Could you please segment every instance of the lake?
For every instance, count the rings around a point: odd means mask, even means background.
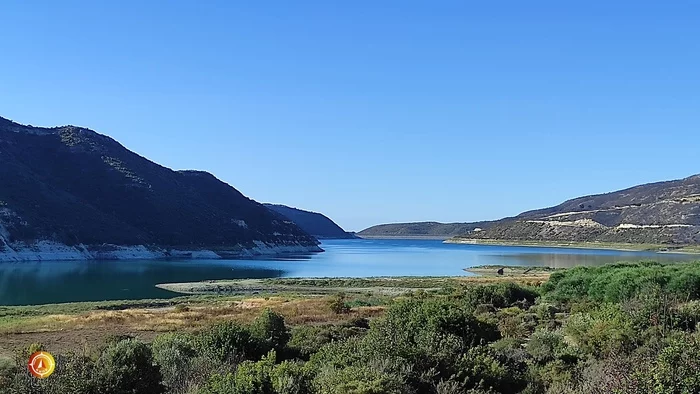
[[[563,267],[582,265],[597,265],[619,261],[653,260],[658,261],[693,261],[699,257],[691,255],[603,250],[446,244],[435,240],[327,240],[323,242],[324,253],[287,256],[280,258],[262,258],[231,260],[139,260],[0,263],[0,305],[20,305],[88,301],[174,297],[178,295],[153,286],[160,283],[185,282],[220,279],[288,277],[357,277],[380,276],[444,276],[471,275],[462,269],[480,265],[517,265]]]

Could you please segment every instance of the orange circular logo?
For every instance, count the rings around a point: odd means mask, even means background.
[[[41,379],[46,378],[54,372],[56,365],[54,358],[50,353],[44,351],[40,351],[31,355],[28,365],[29,370],[31,374],[37,378]]]

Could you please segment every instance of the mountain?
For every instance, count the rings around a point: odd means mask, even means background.
[[[406,223],[384,224],[373,226],[359,232],[358,235],[362,237],[421,237],[442,238],[444,239],[455,236],[468,233],[478,228],[482,228],[491,222],[457,223],[418,222],[416,223]]]
[[[566,201],[557,206],[525,212],[515,217],[495,222],[481,231],[468,233],[459,239],[488,240],[510,240],[580,242],[601,242],[647,244],[686,245],[700,243],[700,174],[683,179],[646,184],[610,193],[581,197]]]
[[[247,198],[233,187],[202,171],[175,171],[157,164],[126,149],[115,140],[88,129],[72,126],[45,128],[21,125],[0,117],[0,205],[0,260],[111,258],[185,256],[216,257],[224,255],[259,254],[279,252],[320,251],[317,240],[290,221],[282,219],[257,202]]]
[[[282,205],[265,203],[264,206],[275,212],[282,215],[293,222],[305,231],[317,238],[334,239],[351,239],[357,237],[344,230],[329,218],[322,214],[303,210]]]
[[[614,192],[575,198],[553,207],[524,212],[516,216],[488,222],[442,224],[433,222],[378,225],[359,232],[360,236],[457,236],[454,240],[465,242],[492,241],[496,240],[507,241],[601,242],[618,243],[683,245],[700,244],[700,174],[683,179],[645,184]]]

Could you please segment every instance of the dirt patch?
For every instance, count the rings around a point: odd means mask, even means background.
[[[139,331],[127,330],[122,327],[116,327],[104,326],[98,328],[69,330],[63,331],[0,334],[0,357],[10,358],[29,345],[35,343],[42,344],[47,351],[54,353],[65,353],[71,351],[90,350],[103,343],[111,336],[120,335],[128,335],[133,336],[145,341],[150,341],[159,333],[152,331]]]

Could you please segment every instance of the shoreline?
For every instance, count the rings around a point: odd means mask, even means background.
[[[205,248],[188,250],[157,246],[137,245],[81,245],[70,246],[55,242],[42,240],[32,244],[5,244],[4,249],[0,253],[0,262],[11,262],[15,263],[49,261],[92,261],[137,260],[143,259],[152,260],[185,259],[230,259],[259,256],[278,256],[292,253],[319,253],[325,251],[318,245],[286,244],[268,244],[261,241],[254,241],[255,246],[234,245],[227,249]]]
[[[402,239],[407,240],[442,240],[444,241],[450,239],[450,236],[441,236],[419,235],[404,235],[400,236],[382,235],[362,235],[358,234],[358,239],[366,239],[370,240],[375,239],[400,240]]]
[[[488,246],[538,247],[553,248],[587,249],[590,250],[610,250],[628,252],[646,252],[662,254],[669,254],[700,255],[700,245],[688,245],[679,247],[676,249],[660,244],[643,244],[621,243],[578,242],[535,241],[517,241],[485,239],[470,239],[448,238],[443,243],[452,244],[481,245]]]

